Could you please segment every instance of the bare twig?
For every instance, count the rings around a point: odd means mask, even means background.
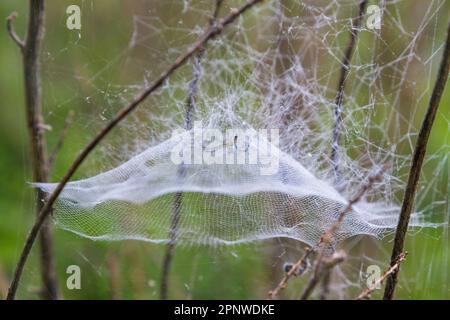
[[[331,269],[337,265],[345,260],[346,256],[345,252],[341,250],[334,253],[330,256],[322,256],[318,258],[314,272],[303,292],[300,299],[303,300],[307,299],[321,279],[324,278],[330,277],[330,273]]]
[[[120,292],[121,284],[120,269],[117,255],[114,253],[112,253],[107,256],[107,260],[106,261],[109,277],[110,290],[111,294],[111,299],[114,300],[120,300],[121,298],[121,290]]]
[[[27,123],[34,181],[42,182],[46,182],[48,178],[47,153],[44,132],[47,126],[43,122],[41,99],[40,60],[40,50],[41,44],[44,34],[44,19],[45,15],[44,6],[44,0],[29,1],[29,17],[27,35],[25,41],[21,40],[14,30],[13,25],[13,21],[17,17],[17,13],[12,13],[7,19],[7,31],[15,43],[19,46],[22,54],[25,86],[26,106]],[[53,236],[51,226],[44,219],[40,234],[40,253],[41,275],[43,286],[40,292],[44,299],[58,299],[58,290],[53,251]],[[38,189],[36,203],[36,215],[42,209],[45,198],[45,194]]]
[[[359,294],[355,299],[358,300],[363,300],[370,299],[372,292],[380,285],[381,285],[386,278],[397,270],[402,262],[406,259],[407,253],[408,252],[405,252],[400,254],[397,258],[395,263],[388,269],[384,272],[382,276],[375,280],[371,285],[371,286]]]
[[[183,193],[177,192],[175,195],[172,211],[172,217],[171,224],[169,232],[169,240],[163,261],[161,278],[160,293],[160,299],[164,300],[168,299],[167,298],[169,275],[171,264],[173,257],[174,252],[177,238],[178,226],[180,221],[181,215],[181,206]],[[181,166],[179,172],[184,170]]]
[[[332,137],[332,142],[331,159],[335,175],[336,182],[339,183],[339,156],[340,134],[340,127],[342,120],[342,111],[344,96],[346,82],[350,69],[350,64],[354,49],[356,45],[358,35],[364,15],[366,6],[368,1],[364,0],[360,2],[359,9],[359,13],[355,20],[354,24],[351,27],[351,32],[349,41],[346,48],[341,67],[338,85],[337,94],[335,98],[335,105],[334,114],[335,120]]]
[[[233,11],[215,25],[212,26],[182,55],[149,87],[140,94],[129,104],[116,114],[114,118],[102,129],[80,153],[74,161],[58,185],[53,192],[48,198],[40,212],[25,242],[22,252],[15,270],[14,276],[9,290],[7,299],[14,299],[24,267],[37,235],[44,221],[49,214],[54,203],[70,179],[85,159],[110,131],[146,99],[151,94],[161,87],[172,74],[183,65],[210,40],[220,34],[224,28],[236,20],[239,16],[258,3],[264,0],[251,0],[238,9]]]
[[[0,299],[2,299],[6,298],[7,293],[8,283],[7,277],[1,264],[0,265]]]
[[[49,171],[50,172],[53,167],[54,162],[62,147],[64,143],[64,141],[71,126],[73,121],[74,113],[71,109],[66,118],[65,123],[59,138],[55,146],[50,154],[49,158],[47,162],[47,166]]]
[[[181,207],[183,198],[183,193],[178,191],[175,195],[172,211],[172,218],[169,235],[169,240],[163,261],[161,278],[160,293],[160,298],[166,301],[168,288],[169,274],[174,253],[179,222],[180,222]],[[198,85],[201,75],[201,63],[204,53],[204,46],[198,52],[194,60],[192,74],[192,79],[189,84],[188,95],[186,102],[186,109],[184,123],[185,130],[192,130],[192,113],[194,108],[195,100],[197,95]],[[209,28],[215,25],[223,0],[216,0],[213,14],[209,20]],[[185,172],[183,164],[181,164],[176,175],[180,182],[184,177]]]
[[[422,167],[427,148],[428,141],[446,83],[449,75],[450,67],[450,22],[449,22],[444,52],[441,62],[437,79],[429,102],[427,111],[420,130],[417,140],[412,161],[399,219],[397,227],[391,258],[391,266],[394,266],[397,258],[404,249],[404,243],[412,210],[414,205],[416,191],[421,172]],[[399,268],[389,275],[387,281],[383,299],[391,300],[393,297],[397,281],[397,276]]]
[[[342,209],[339,214],[338,218],[334,224],[323,234],[320,241],[323,243],[331,243],[331,239],[333,234],[338,230],[343,221],[345,217],[352,209],[354,204],[355,204],[361,200],[365,193],[372,189],[374,184],[382,179],[384,173],[388,167],[387,165],[383,165],[379,170],[379,171],[374,174],[369,176],[367,183],[363,185],[353,197],[347,204],[347,206]]]
[[[13,22],[17,17],[18,16],[17,12],[13,12],[7,17],[6,21],[7,31],[10,36],[14,42],[15,42],[22,52],[24,51],[25,44],[24,42],[16,33],[13,26]]]
[[[334,224],[322,235],[318,245],[320,249],[315,265],[315,270],[308,284],[305,288],[301,296],[301,300],[306,300],[313,291],[317,284],[325,274],[324,270],[326,270],[324,266],[328,258],[325,254],[325,249],[333,245],[332,244],[333,236],[341,225],[345,217],[352,209],[354,204],[360,201],[365,193],[373,187],[374,183],[381,179],[387,167],[384,166],[374,175],[369,176],[367,183],[362,186],[356,194],[340,212],[338,218]]]
[[[332,136],[332,141],[331,160],[335,177],[335,183],[338,188],[340,183],[339,164],[340,127],[342,120],[342,111],[344,96],[346,82],[350,69],[350,63],[356,44],[359,31],[364,15],[366,6],[368,2],[367,0],[361,0],[359,6],[358,16],[352,22],[350,36],[341,65],[340,73],[337,92],[335,99],[335,106],[334,111],[335,121]],[[323,267],[323,260],[325,257],[322,249],[319,253],[314,274],[311,278],[302,295],[302,299],[306,299],[313,290],[321,278],[323,278],[323,291],[321,295],[321,299],[325,299],[329,291],[330,269]],[[338,220],[334,226],[337,228],[341,223],[339,220],[345,216],[346,212],[341,212]],[[329,236],[330,235],[336,230],[330,230]],[[351,210],[351,206],[350,204],[349,210]]]
[[[326,268],[325,273],[323,276],[322,283],[322,290],[320,296],[320,300],[327,300],[330,293],[331,274],[331,270]]]
[[[344,208],[339,211],[339,216],[335,223],[327,230],[323,233],[315,247],[307,250],[303,256],[299,259],[285,275],[276,288],[268,293],[268,299],[274,299],[280,291],[286,287],[290,278],[298,273],[299,268],[306,265],[307,260],[311,253],[319,251],[319,252],[316,264],[316,269],[323,267],[318,263],[322,264],[321,260],[327,259],[328,257],[324,255],[324,250],[326,246],[332,243],[332,236],[338,229],[342,223],[347,213],[349,213],[352,209],[354,204],[360,201],[365,193],[373,187],[374,183],[381,179],[387,167],[383,166],[377,173],[368,177],[367,183],[362,186],[351,200],[347,204]],[[318,282],[314,281],[311,282],[315,285],[307,291],[313,289]],[[316,271],[314,272],[318,274],[324,274]],[[309,292],[308,293],[304,298],[308,298]]]
[[[44,36],[44,23],[45,15],[44,0],[36,0],[34,1],[29,1],[29,19],[26,39],[23,51],[24,78],[25,80],[26,103],[29,137],[31,144],[31,150],[33,162],[34,181],[40,182],[44,182],[48,180],[47,154],[44,134],[45,126],[42,113],[41,96],[40,69],[40,63],[39,59],[41,43]],[[53,233],[48,220],[44,220],[40,233],[40,251],[41,273],[43,285],[42,294],[45,299],[58,299],[59,294],[56,273],[55,260],[53,252]],[[39,190],[37,192],[37,213],[42,209],[45,198],[45,194]]]
[[[280,292],[282,290],[287,287],[288,281],[294,276],[298,276],[302,274],[306,271],[307,265],[307,260],[314,251],[312,248],[306,248],[304,254],[296,263],[291,266],[277,286],[272,290],[268,292],[268,299],[274,299]]]

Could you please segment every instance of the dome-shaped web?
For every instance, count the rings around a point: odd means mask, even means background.
[[[324,231],[330,228],[347,202],[330,184],[317,178],[298,162],[249,128],[244,143],[225,143],[213,149],[206,145],[201,148],[200,162],[189,161],[177,162],[175,155],[181,147],[189,146],[191,155],[196,152],[194,138],[202,135],[203,130],[195,129],[178,135],[145,151],[114,169],[90,178],[69,183],[62,193],[55,207],[57,224],[63,228],[92,239],[116,240],[123,239],[139,239],[154,242],[169,241],[174,213],[180,216],[175,230],[177,242],[184,244],[230,244],[277,237],[289,237],[313,245]],[[396,226],[398,211],[396,206],[380,202],[361,201],[352,207],[352,211],[347,214],[336,236],[337,240],[354,235],[364,234],[379,236],[385,231]],[[35,184],[45,192],[52,192],[57,184]],[[213,163],[206,163],[208,154],[214,154]],[[243,156],[238,163],[238,155]],[[250,162],[253,155],[256,161]]]
[[[176,215],[176,237],[179,244],[229,244],[276,237],[287,237],[303,241],[311,245],[333,224],[340,210],[369,173],[384,163],[390,164],[392,169],[346,216],[337,234],[337,239],[363,234],[380,236],[397,225],[399,195],[404,186],[402,167],[409,163],[410,152],[406,155],[414,129],[403,114],[401,96],[409,65],[403,61],[422,55],[415,45],[422,31],[412,39],[408,50],[399,50],[398,55],[389,56],[384,49],[392,39],[381,39],[380,30],[361,25],[359,31],[365,42],[356,45],[349,72],[343,99],[338,180],[330,156],[332,142],[337,81],[346,44],[341,37],[350,34],[352,20],[358,9],[353,2],[343,4],[333,0],[329,6],[322,6],[314,1],[304,1],[300,4],[281,5],[279,1],[269,1],[250,12],[233,25],[225,34],[208,45],[194,68],[196,92],[191,116],[207,128],[222,131],[231,128],[243,128],[256,133],[260,127],[279,129],[279,144],[269,143],[275,152],[268,155],[265,163],[277,164],[275,172],[263,174],[264,164],[178,163],[173,161],[173,151],[193,130],[167,138],[186,121],[186,100],[192,88],[192,72],[180,72],[164,86],[162,94],[150,98],[146,103],[152,105],[148,122],[131,118],[122,126],[139,133],[150,127],[160,128],[150,147],[139,144],[141,152],[115,168],[95,176],[67,184],[55,205],[55,218],[58,226],[86,237],[105,240],[138,239],[155,242],[170,241]],[[159,18],[135,16],[135,27],[127,56],[144,51],[160,37],[170,47],[167,56],[154,59],[168,59],[186,49],[181,40],[196,33],[200,27],[170,27]],[[233,141],[225,142],[221,150],[229,154],[243,152],[245,158],[262,152],[258,135],[250,135],[240,150]],[[386,16],[384,22],[392,28],[399,28],[395,17]],[[37,183],[44,192],[52,192],[57,185]],[[198,11],[189,4],[188,10],[208,18],[211,12]],[[141,67],[142,60],[127,59],[128,64],[135,64],[133,70]],[[425,226],[415,214],[411,226]],[[423,21],[429,21],[433,12],[427,12]],[[419,66],[430,68],[423,58]],[[165,39],[172,29],[174,39]],[[410,105],[419,107],[420,99]]]

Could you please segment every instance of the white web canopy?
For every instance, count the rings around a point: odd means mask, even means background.
[[[312,245],[337,218],[338,213],[369,175],[386,163],[390,168],[383,177],[346,216],[336,236],[337,240],[361,234],[379,237],[396,227],[398,214],[417,129],[415,115],[421,120],[431,82],[416,87],[414,76],[431,75],[433,57],[442,49],[438,41],[425,51],[419,44],[429,27],[434,32],[436,16],[445,1],[435,0],[430,5],[416,0],[416,5],[427,7],[414,30],[406,30],[396,13],[397,2],[386,2],[381,9],[385,32],[362,25],[351,62],[343,98],[338,180],[330,157],[337,83],[347,42],[358,7],[354,1],[330,1],[328,5],[311,0],[297,2],[269,1],[253,8],[207,45],[197,69],[191,72],[195,58],[167,81],[161,90],[149,98],[111,134],[105,154],[97,158],[105,172],[87,179],[71,182],[65,187],[55,205],[55,221],[61,227],[88,238],[109,240],[138,239],[154,242],[169,242],[175,213],[180,216],[175,236],[179,244],[230,244],[276,237],[293,238]],[[141,81],[128,85],[114,85],[98,71],[94,76],[103,80],[90,100],[105,101],[108,113],[101,104],[102,121],[144,88],[200,35],[211,14],[210,1],[205,1],[199,10],[191,3],[173,19],[136,14],[129,47],[107,66],[123,67]],[[270,142],[272,152],[261,162],[213,164],[173,160],[174,149],[187,137],[195,136],[195,130],[174,135],[185,123],[186,101],[194,73],[199,74],[192,117],[205,128],[223,131],[241,127],[257,133],[261,127],[279,129],[279,143]],[[247,160],[268,150],[253,134],[243,144],[240,137],[223,143],[221,152],[232,154],[241,151]],[[427,182],[427,190],[417,195],[418,210],[431,212],[448,195],[437,192],[438,177]],[[39,183],[34,185],[49,194],[55,189],[56,183]],[[410,226],[430,226],[416,213]],[[275,164],[277,171],[263,174],[269,164]],[[438,156],[438,167],[445,166],[445,157]],[[421,204],[432,193],[433,203]],[[170,9],[176,1],[164,1]],[[230,7],[223,7],[223,15],[229,12]],[[89,127],[95,121],[88,115]]]
[[[183,244],[230,244],[276,237],[286,237],[296,239],[312,245],[318,241],[320,236],[336,221],[340,209],[346,205],[346,200],[328,183],[318,179],[302,165],[287,154],[280,151],[272,144],[261,139],[254,130],[250,130],[244,143],[223,144],[214,150],[217,156],[223,154],[224,158],[216,157],[217,163],[206,163],[206,155],[214,149],[203,147],[204,156],[197,157],[200,163],[195,163],[195,155],[190,154],[191,162],[174,163],[174,154],[180,146],[189,146],[189,151],[195,150],[191,137],[203,135],[195,129],[190,132],[182,133],[147,150],[114,169],[87,179],[69,183],[62,193],[55,207],[57,213],[56,220],[59,226],[88,238],[109,240],[138,239],[154,242],[168,241],[171,231],[175,205],[180,201],[180,221],[176,229],[177,241]],[[379,236],[388,229],[395,227],[398,210],[396,206],[378,202],[360,201],[347,216],[337,234],[336,239],[362,234]],[[35,184],[49,194],[55,189],[56,184]],[[265,166],[257,160],[253,165],[249,160],[253,155],[258,155],[260,160],[263,154]],[[243,156],[241,163],[237,162],[239,152]],[[228,163],[221,162],[228,156],[232,160]],[[181,200],[176,200],[177,193],[182,193]]]

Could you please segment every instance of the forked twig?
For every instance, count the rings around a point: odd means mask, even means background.
[[[382,276],[375,280],[371,285],[371,286],[359,294],[355,299],[356,300],[363,300],[370,299],[370,297],[372,293],[378,286],[382,284],[385,279],[390,275],[397,271],[401,263],[406,259],[407,253],[408,252],[402,252],[397,258],[395,263],[388,269],[384,272]]]
[[[449,21],[444,52],[441,61],[437,79],[429,102],[427,111],[425,116],[418,136],[410,169],[409,175],[396,232],[391,258],[391,266],[394,266],[397,258],[404,249],[404,244],[409,222],[414,204],[416,192],[427,147],[428,141],[447,80],[449,76],[450,66],[450,21]],[[397,281],[398,268],[392,273],[390,274],[387,280],[385,289],[383,299],[389,300],[393,298],[394,293]]]
[[[304,290],[301,296],[301,300],[306,300],[312,292],[325,273],[324,270],[330,270],[330,268],[325,268],[324,266],[325,262],[328,257],[325,254],[325,249],[332,245],[333,236],[341,225],[346,215],[353,209],[353,205],[360,201],[365,193],[370,190],[377,181],[380,181],[388,166],[384,166],[374,175],[369,176],[367,183],[363,185],[352,199],[348,202],[347,206],[340,210],[338,218],[334,224],[321,236],[318,246],[320,250],[316,260],[314,273]]]
[[[7,299],[11,300],[14,299],[24,267],[37,235],[42,225],[46,218],[50,213],[53,205],[59,196],[65,186],[76,171],[86,158],[111,130],[134,110],[150,95],[162,86],[169,77],[184,64],[210,40],[220,34],[224,28],[236,20],[241,15],[249,9],[264,0],[251,0],[238,9],[234,10],[228,15],[216,24],[212,26],[182,55],[164,72],[160,76],[154,83],[140,94],[130,103],[116,114],[112,120],[102,129],[80,153],[74,161],[58,185],[53,192],[48,198],[40,212],[26,240],[18,263],[16,267],[11,285],[9,289]]]
[[[183,192],[177,192],[174,196],[174,200],[172,208],[172,215],[171,224],[169,232],[169,242],[168,242],[162,266],[160,293],[160,298],[163,300],[167,299],[168,291],[169,274],[176,243],[179,223],[181,218],[181,209],[183,198]],[[192,78],[189,84],[188,93],[186,101],[186,107],[184,123],[184,130],[192,130],[192,114],[198,89],[198,85],[201,75],[201,62],[204,55],[204,48],[200,48],[195,58],[193,63]],[[209,20],[209,28],[216,24],[218,16],[223,0],[216,0],[213,13]],[[177,170],[177,176],[178,180],[182,180],[185,175],[185,169],[182,163]]]
[[[44,27],[45,11],[44,0],[29,1],[29,17],[27,25],[27,32],[25,40],[21,40],[13,28],[13,21],[17,17],[17,13],[13,12],[7,19],[6,27],[9,34],[13,41],[17,44],[21,51],[24,76],[25,104],[27,121],[28,136],[30,148],[30,156],[33,175],[33,180],[37,182],[44,182],[48,181],[49,173],[47,158],[47,151],[45,137],[45,129],[49,128],[44,123],[44,119],[42,110],[41,85],[40,51],[42,40],[44,36]],[[44,221],[40,231],[40,272],[42,280],[42,287],[39,291],[44,299],[57,299],[59,295],[56,273],[55,262],[53,251],[53,235],[51,226],[48,221]],[[44,204],[45,199],[45,195],[42,191],[36,190],[36,215],[38,215]]]
[[[356,44],[359,31],[365,12],[368,1],[366,0],[362,0],[359,5],[358,16],[352,22],[350,36],[341,65],[337,91],[334,103],[334,115],[335,119],[332,136],[332,147],[330,159],[332,163],[336,186],[339,187],[340,182],[339,161],[340,129],[342,118],[342,111],[346,81],[349,73],[351,60]],[[329,292],[329,285],[331,274],[331,268],[322,268],[320,261],[323,257],[322,252],[320,252],[316,270],[310,280],[308,285],[304,291],[303,296],[308,296],[309,294],[308,290],[314,288],[320,279],[318,279],[319,276],[323,278],[321,299],[326,299]]]
[[[374,184],[382,179],[383,175],[389,166],[383,165],[378,172],[368,177],[368,181],[361,187],[351,200],[349,200],[347,206],[342,209],[339,214],[338,218],[334,224],[323,234],[320,241],[323,242],[330,243],[333,235],[338,229],[341,225],[347,213],[349,213],[352,209],[354,204],[355,204],[361,200],[365,193],[372,189]]]
[[[122,299],[121,292],[121,277],[119,263],[117,255],[114,253],[109,253],[106,259],[106,264],[108,271],[110,291],[111,293],[111,300],[120,300]]]
[[[339,211],[339,217],[328,230],[323,233],[318,242],[313,248],[309,248],[305,253],[292,267],[285,275],[275,289],[274,289],[268,293],[268,298],[272,299],[277,296],[279,292],[287,286],[289,279],[293,276],[298,274],[298,269],[303,266],[306,266],[306,262],[311,253],[319,251],[315,269],[323,267],[318,265],[321,261],[329,257],[324,256],[324,254],[325,245],[331,243],[333,234],[336,232],[342,223],[347,213],[349,213],[352,209],[354,204],[360,201],[365,193],[373,187],[374,183],[380,180],[387,168],[387,166],[382,166],[382,168],[375,174],[368,177],[368,181],[358,191],[351,200],[349,200],[346,206]],[[310,288],[307,287],[304,292],[308,291],[306,295],[302,293],[302,298],[306,299],[309,295],[309,291],[313,289],[318,282],[311,281]],[[317,271],[315,273],[323,275],[323,273]]]
[[[314,251],[312,248],[306,248],[303,256],[294,264],[290,268],[285,274],[277,286],[272,290],[268,292],[267,299],[274,299],[280,292],[282,290],[286,288],[289,280],[294,276],[298,276],[302,274],[306,270],[307,266],[307,260]]]
[[[6,22],[7,31],[10,36],[14,42],[15,42],[22,52],[23,52],[25,47],[25,43],[16,33],[13,26],[13,22],[17,17],[18,16],[17,12],[13,12],[7,17]]]
[[[307,299],[312,292],[316,286],[323,278],[330,277],[331,271],[336,265],[344,261],[346,257],[345,251],[341,250],[334,253],[330,256],[326,256],[321,253],[317,260],[315,269],[309,281],[302,294],[300,299],[303,300]],[[329,281],[329,278],[326,280]]]

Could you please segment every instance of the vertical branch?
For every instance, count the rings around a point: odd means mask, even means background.
[[[449,21],[444,53],[440,64],[438,76],[429,102],[427,111],[418,136],[410,169],[409,176],[405,192],[395,237],[391,258],[391,268],[396,264],[397,259],[403,251],[405,239],[411,214],[414,204],[415,196],[420,175],[427,148],[428,141],[446,83],[449,75],[450,67],[450,23]],[[386,286],[383,299],[389,300],[393,298],[398,276],[399,268],[396,268],[387,279]]]
[[[327,300],[330,293],[331,275],[331,268],[329,268],[325,270],[325,273],[322,280],[322,287],[320,296],[320,300]]]
[[[44,34],[44,20],[45,16],[44,7],[44,0],[29,0],[30,14],[28,26],[27,36],[23,53],[23,58],[24,70],[28,126],[29,130],[33,163],[34,180],[40,182],[44,182],[48,180],[48,170],[46,156],[46,150],[44,132],[44,127],[41,102],[40,63],[39,58],[41,45]],[[58,291],[54,258],[53,251],[53,234],[48,219],[43,224],[40,233],[40,248],[43,288],[42,294],[45,299],[58,299]],[[46,196],[39,190],[38,190],[37,205],[38,213],[42,208]]]
[[[326,298],[328,293],[329,287],[328,287],[331,275],[331,269],[335,267],[338,264],[342,262],[346,259],[346,253],[342,250],[336,252],[329,256],[326,256],[322,254],[319,255],[314,272],[303,292],[300,298],[302,300],[306,300],[313,291],[317,284],[322,280],[322,282],[325,287],[325,289],[320,298]]]
[[[108,271],[111,296],[112,301],[113,300],[121,300],[122,298],[120,289],[121,287],[121,277],[119,263],[117,255],[114,253],[110,253],[107,257],[106,262]]]
[[[182,192],[175,193],[172,211],[172,216],[169,234],[169,240],[163,261],[161,278],[160,293],[160,298],[165,301],[167,298],[169,275],[176,243],[176,239],[181,215],[181,208],[183,196]],[[188,131],[192,129],[192,114],[194,109],[196,94],[197,96],[198,85],[201,75],[201,62],[204,55],[204,47],[201,47],[195,57],[193,65],[192,75],[192,79],[189,84],[188,93],[186,104],[184,123],[184,129]],[[214,10],[209,22],[209,29],[215,25],[223,0],[216,0]],[[185,168],[182,163],[177,170],[177,179],[181,182],[185,175]]]
[[[359,13],[355,20],[355,21],[351,28],[350,38],[346,48],[342,63],[339,79],[337,93],[335,100],[335,106],[334,113],[335,121],[332,136],[332,142],[331,159],[337,183],[339,183],[339,156],[340,134],[340,128],[342,120],[342,111],[346,81],[350,70],[350,64],[354,49],[356,45],[358,33],[361,26],[368,0],[364,0],[360,2],[359,9]]]
[[[0,265],[0,299],[2,299],[6,298],[8,285],[8,279],[1,264]]]
[[[341,124],[342,120],[342,110],[344,99],[345,87],[347,78],[350,71],[350,65],[352,57],[357,41],[357,39],[364,15],[366,6],[368,2],[367,0],[360,0],[358,15],[352,22],[350,36],[344,55],[343,59],[341,63],[341,67],[337,91],[334,104],[335,105],[334,112],[334,125],[332,135],[332,147],[330,159],[332,163],[335,180],[335,184],[338,188],[341,181],[340,182],[339,153]],[[306,299],[320,280],[318,276],[323,277],[321,299],[326,299],[328,294],[331,275],[330,273],[331,268],[323,268],[323,264],[321,260],[326,258],[322,256],[323,249],[320,254],[316,265],[316,270],[310,280],[301,298],[302,299]],[[332,254],[334,251],[333,245],[330,244],[328,254]]]
[[[160,300],[166,300],[168,293],[168,288],[169,274],[174,253],[177,235],[179,223],[181,216],[181,210],[182,198],[183,194],[181,192],[177,192],[175,195],[174,201],[172,209],[172,216],[169,234],[169,240],[163,261],[161,278],[160,293]],[[177,174],[180,175],[184,170],[181,165]]]
[[[23,61],[27,124],[31,152],[30,153],[32,164],[33,180],[39,182],[46,182],[48,179],[48,170],[47,155],[45,139],[45,126],[42,113],[41,88],[40,67],[40,52],[42,40],[44,36],[44,20],[45,16],[44,7],[44,0],[29,0],[29,19],[26,40],[22,41],[14,31],[12,24],[13,19],[17,16],[14,12],[7,20],[7,29],[11,37],[21,50]],[[40,233],[40,253],[41,275],[43,286],[41,292],[43,299],[58,299],[58,291],[53,250],[53,235],[51,227],[48,220],[44,220]],[[37,193],[36,205],[37,215],[42,208],[46,195],[38,189]]]

